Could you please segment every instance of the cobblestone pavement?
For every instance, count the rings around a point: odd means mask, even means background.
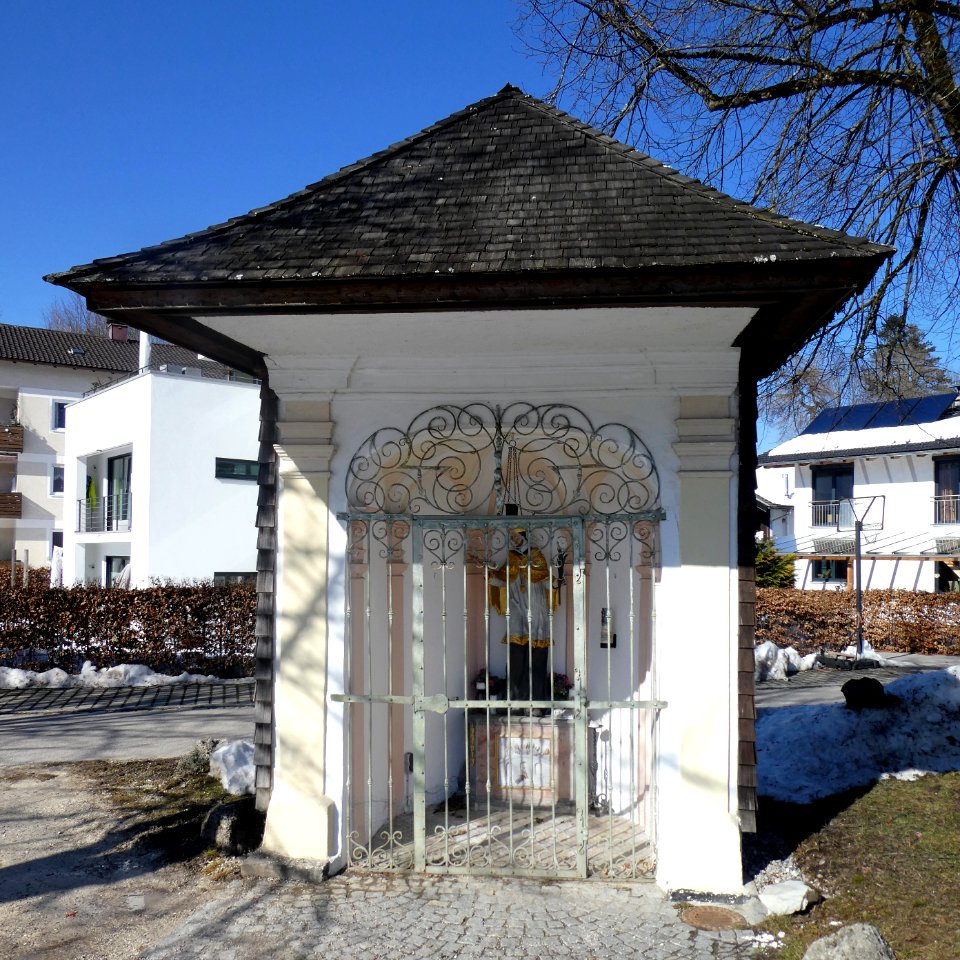
[[[153,709],[158,707],[221,708],[253,706],[254,681],[250,679],[220,683],[202,684],[197,683],[148,686],[128,686],[109,688],[77,687],[60,689],[43,687],[9,690],[0,690],[0,715],[45,712],[67,713],[92,711],[107,712]]]
[[[529,880],[432,876],[352,874],[315,885],[286,881],[234,881],[224,897],[196,912],[179,931],[143,954],[144,960],[304,960],[334,956],[367,960],[413,960],[494,957],[498,960],[596,960],[737,960],[755,956],[750,930],[711,932],[699,931],[679,921],[677,910],[653,884],[614,885],[602,882],[545,882]]]

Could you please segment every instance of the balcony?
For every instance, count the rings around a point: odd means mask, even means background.
[[[131,531],[131,495],[129,491],[124,493],[112,495],[100,500],[77,500],[77,533],[127,532]]]
[[[811,527],[831,527],[837,529],[854,529],[854,514],[850,500],[833,500],[829,501],[812,501]]]
[[[956,495],[944,495],[934,497],[934,524],[960,524],[960,496]]]
[[[0,493],[0,518],[11,519],[20,519],[22,516],[22,493]]]
[[[0,426],[0,455],[4,455],[19,454],[23,452],[24,440],[24,430],[22,426],[17,424],[9,424],[4,426]]]

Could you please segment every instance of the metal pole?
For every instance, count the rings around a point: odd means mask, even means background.
[[[863,631],[861,557],[861,540],[862,522],[858,517],[855,521],[855,569],[856,591],[856,627],[857,649],[857,660],[861,659],[863,655]]]

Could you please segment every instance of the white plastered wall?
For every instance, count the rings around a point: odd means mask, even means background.
[[[729,345],[750,319],[750,310],[671,309],[597,310],[372,316],[215,318],[213,327],[267,354],[271,386],[280,398],[281,476],[282,549],[278,600],[277,753],[267,832],[269,848],[290,855],[337,857],[340,833],[332,829],[325,852],[323,830],[302,831],[310,813],[334,826],[343,802],[343,711],[328,695],[343,691],[343,530],[335,515],[346,507],[343,476],[351,456],[376,428],[406,426],[417,414],[439,403],[569,402],[597,423],[620,420],[636,431],[649,449],[660,473],[661,503],[669,519],[662,525],[662,583],[657,587],[656,694],[670,702],[659,721],[660,760],[657,768],[658,878],[665,886],[728,891],[740,887],[740,857],[736,802],[736,486],[731,429],[739,356]],[[317,464],[316,447],[302,441],[310,434],[309,414],[284,408],[328,403],[333,459]],[[294,552],[297,578],[308,574],[304,553],[315,556],[314,584],[326,584],[324,623],[317,621],[316,598],[292,589]],[[329,473],[323,503],[303,504],[296,474]],[[691,446],[724,448],[719,469],[712,460],[700,477]],[[310,509],[326,513],[311,520],[318,534],[307,547],[290,517],[305,519]],[[676,450],[680,417],[696,420],[707,436],[687,432],[683,457]],[[703,411],[682,410],[682,398],[708,398]],[[303,777],[290,760],[311,757],[313,775]],[[699,421],[723,420],[719,439]],[[682,481],[679,469],[684,456],[687,475]],[[307,675],[315,689],[304,693]]]

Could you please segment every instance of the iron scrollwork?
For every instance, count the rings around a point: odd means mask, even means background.
[[[513,512],[526,516],[605,514],[639,514],[659,506],[659,481],[652,455],[637,434],[624,424],[612,422],[595,426],[585,414],[570,405],[517,402],[504,408],[475,403],[464,406],[440,405],[417,415],[405,429],[390,427],[375,431],[361,446],[349,464],[346,481],[346,496],[352,510],[392,514],[494,515]]]

